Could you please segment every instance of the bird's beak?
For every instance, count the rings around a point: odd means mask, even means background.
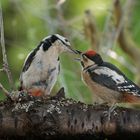
[[[78,53],[77,54],[81,55],[82,53],[82,52],[78,50],[74,50]]]
[[[67,47],[69,51],[69,52],[77,54],[80,54],[80,51],[72,49],[71,46],[67,46]]]
[[[80,59],[82,58],[75,58],[74,60],[81,63],[82,67],[84,67],[84,64],[82,60]]]
[[[74,58],[75,61],[81,62],[81,58]],[[82,52],[78,50],[74,50],[77,52],[75,53],[81,55],[82,53]]]

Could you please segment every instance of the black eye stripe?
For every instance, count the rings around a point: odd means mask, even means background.
[[[65,39],[66,42],[69,42],[68,39]]]
[[[68,46],[66,43],[62,41],[62,42],[64,45]]]
[[[60,39],[59,39],[65,46],[69,46],[69,45],[65,43],[65,42]],[[68,42],[69,42],[69,41],[68,40]]]

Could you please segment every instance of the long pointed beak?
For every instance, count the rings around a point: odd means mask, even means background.
[[[78,54],[77,50],[72,49],[71,46],[67,46],[67,47],[69,51],[69,52],[73,53]]]
[[[74,58],[75,61],[80,62],[81,62],[81,58]],[[77,54],[81,55],[83,53],[81,51],[77,50],[76,49]]]
[[[82,52],[81,51],[72,49],[70,45],[67,45],[67,48],[70,50],[68,51],[72,53],[79,54],[79,56]]]
[[[81,51],[77,50],[76,49],[77,54],[81,55],[83,53]]]

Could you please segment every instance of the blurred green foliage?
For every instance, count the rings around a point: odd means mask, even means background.
[[[104,28],[106,19],[108,15],[112,5],[112,0],[89,0],[87,1],[83,0],[79,1],[73,0],[66,0],[60,7],[58,6],[58,0],[1,0],[2,7],[3,11],[4,24],[5,36],[6,47],[10,68],[12,72],[16,86],[17,88],[19,85],[19,77],[22,66],[25,58],[30,51],[37,46],[40,41],[46,36],[56,33],[61,33],[65,32],[72,44],[74,49],[78,49],[84,51],[90,48],[90,44],[87,39],[85,39],[83,30],[83,26],[84,10],[90,9],[92,13],[95,17],[98,29],[102,31]],[[54,88],[53,93],[55,93],[60,87],[64,86],[65,88],[67,97],[71,97],[77,100],[80,100],[88,103],[92,102],[92,98],[93,98],[88,89],[83,83],[81,79],[81,74],[80,72],[81,68],[79,63],[74,61],[75,56],[68,54],[61,54],[61,72],[57,83]],[[140,13],[140,0],[135,0],[135,4],[130,16],[128,20],[129,24],[129,29],[132,33],[132,37],[139,46],[140,42]],[[130,79],[134,80],[135,73],[128,67],[123,66],[121,62],[111,58],[107,56],[107,60],[117,65]],[[132,66],[132,63],[129,57],[116,45],[112,48],[117,54],[121,56]],[[8,84],[6,75],[4,73],[0,73],[0,82],[9,90],[9,84]],[[2,67],[2,55],[0,51],[0,67]],[[62,20],[65,19],[64,23],[58,15],[62,13],[63,17]],[[120,1],[124,4],[125,0]],[[1,96],[2,94],[0,90]]]

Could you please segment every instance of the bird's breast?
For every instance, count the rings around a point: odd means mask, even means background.
[[[56,81],[59,71],[59,61],[55,61],[55,62],[48,59],[49,60],[45,59],[35,59],[34,63],[33,61],[32,63],[27,71],[22,74],[21,78],[23,82],[23,86],[26,88],[28,88],[32,87],[33,84],[41,81],[45,81],[49,84],[52,84],[51,80],[52,81]]]

